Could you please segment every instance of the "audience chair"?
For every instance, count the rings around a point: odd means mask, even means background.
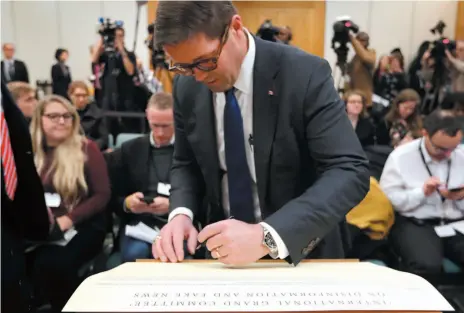
[[[114,149],[114,138],[112,134],[109,134],[108,137],[108,148],[110,149]]]
[[[116,137],[115,148],[120,148],[123,143],[130,140],[143,136],[145,134],[137,133],[121,133]]]

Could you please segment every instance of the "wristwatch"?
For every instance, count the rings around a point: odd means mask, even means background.
[[[263,240],[262,244],[269,249],[270,253],[268,254],[274,259],[276,259],[278,256],[278,248],[276,243],[271,233],[265,226],[261,225],[263,229],[264,237],[263,235]]]

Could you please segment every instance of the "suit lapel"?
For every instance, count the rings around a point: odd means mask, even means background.
[[[214,113],[212,93],[207,87],[202,84],[197,84],[198,89],[195,98],[192,114],[189,119],[189,138],[193,148],[196,152],[197,161],[204,170],[205,179],[208,185],[212,186],[214,195],[218,201],[221,199],[220,192],[220,173],[217,142],[215,116]]]
[[[272,146],[274,139],[276,129],[279,104],[277,100],[278,92],[275,81],[279,68],[278,49],[273,49],[272,44],[255,38],[256,48],[256,52],[253,77],[253,134],[254,154],[258,191],[261,210],[265,210],[266,198],[269,176],[269,169]]]

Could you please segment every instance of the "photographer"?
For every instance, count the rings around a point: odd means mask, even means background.
[[[104,110],[133,111],[133,88],[134,90],[133,76],[135,72],[136,62],[136,57],[134,53],[127,50],[124,45],[125,30],[121,27],[117,27],[115,31],[114,46],[114,53],[106,53],[104,49],[108,48],[103,44],[103,38],[99,39],[94,48],[92,55],[92,63],[104,65],[104,70],[102,78],[102,89],[103,97],[102,102],[108,107],[103,107]],[[104,90],[108,88],[113,88],[114,85],[116,90],[110,90],[117,93],[117,103],[113,103],[105,104],[105,97],[110,94],[109,90]],[[111,84],[110,78],[115,78],[115,84]],[[113,60],[112,64],[109,63]]]
[[[464,92],[464,41],[457,41],[455,50],[456,56],[455,58],[449,50],[445,50],[445,53],[450,63],[451,87],[451,92]]]
[[[376,60],[376,53],[374,49],[368,49],[369,43],[369,37],[367,33],[363,32],[359,32],[356,37],[352,33],[348,34],[355,53],[355,55],[348,66],[348,74],[350,78],[350,89],[358,89],[364,92],[367,98],[368,106],[371,106],[372,102],[373,86],[373,72]]]

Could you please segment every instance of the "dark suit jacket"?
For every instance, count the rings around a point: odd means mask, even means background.
[[[2,312],[23,312],[29,303],[29,297],[26,280],[24,258],[24,240],[41,241],[47,239],[49,232],[49,223],[43,188],[34,163],[33,158],[30,134],[23,116],[21,112],[13,101],[3,81],[1,87],[3,108],[9,131],[17,172],[18,183],[14,200],[10,200],[5,191],[4,184],[3,168],[2,166],[1,209],[1,241],[2,249],[1,258]]]
[[[253,79],[253,121],[254,155],[260,206],[264,221],[270,225],[279,233],[290,253],[288,261],[297,264],[319,243],[317,258],[343,257],[343,245],[339,225],[347,213],[363,199],[369,188],[368,162],[335,88],[328,63],[323,59],[308,54],[296,48],[255,39],[256,51]],[[180,77],[175,80],[174,97],[175,134],[176,138],[171,178],[171,210],[180,207],[188,207],[196,215],[203,213],[200,205],[203,194],[207,196],[210,207],[206,222],[211,223],[224,218],[224,211],[221,205],[220,171],[216,140],[215,120],[211,91],[204,85],[195,81],[194,77]]]
[[[375,144],[375,129],[374,125],[370,120],[369,118],[359,118],[359,119],[356,126],[355,131],[359,139],[362,146],[363,147],[369,146]]]
[[[51,69],[52,85],[52,90],[53,94],[56,94],[64,97],[68,99],[69,99],[68,92],[68,87],[72,80],[70,70],[68,66],[66,64],[65,66],[67,70],[67,73],[65,74],[60,64],[58,63],[53,65]]]
[[[81,122],[81,126],[84,131],[85,135],[96,143],[101,150],[106,150],[108,147],[108,137],[109,133],[105,118],[104,118],[101,110],[94,101],[88,104],[86,108],[78,111],[80,118]]]
[[[29,79],[28,72],[27,68],[24,62],[18,60],[14,60],[14,65],[15,71],[14,75],[11,79],[10,81],[7,81],[4,71],[4,61],[1,61],[1,78],[2,82],[9,83],[7,82],[13,81],[20,81],[24,82],[29,83]]]
[[[111,206],[115,213],[120,216],[122,221],[121,225],[130,224],[136,224],[141,221],[150,226],[164,226],[158,225],[157,220],[153,218],[151,214],[136,214],[128,213],[123,210],[124,202],[126,197],[136,192],[143,192],[147,190],[149,183],[149,168],[151,154],[150,151],[151,147],[149,134],[126,142],[120,148],[108,154],[107,159],[110,173],[110,177],[112,188],[112,195]]]

